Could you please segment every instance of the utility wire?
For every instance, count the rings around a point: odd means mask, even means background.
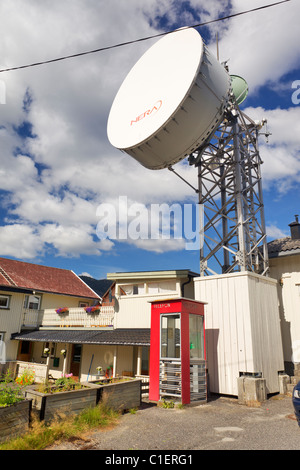
[[[0,73],[23,69],[47,64],[65,60],[82,56],[96,53],[133,44],[136,43],[149,40],[155,38],[161,37],[172,33],[176,31],[175,29],[171,31],[165,32],[150,36],[141,38],[134,40],[113,45],[92,50],[74,54],[52,59],[25,65],[12,67],[4,69],[0,69]],[[265,9],[284,3],[291,1],[292,0],[283,0],[278,2],[259,7],[252,9],[229,15],[216,19],[186,27],[181,29],[187,29],[200,27],[225,20],[261,10]]]

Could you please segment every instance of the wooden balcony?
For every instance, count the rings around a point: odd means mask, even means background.
[[[46,309],[42,310],[28,309],[23,309],[23,313],[21,325],[21,329],[45,327],[52,328],[65,328],[69,327],[86,328],[113,328],[114,324],[114,306],[102,306],[97,313],[87,313],[84,308],[80,307],[76,308],[69,308],[67,312],[57,313],[56,309]]]

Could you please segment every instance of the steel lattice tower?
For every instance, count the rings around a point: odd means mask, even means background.
[[[189,157],[189,163],[196,166],[198,170],[198,185],[199,203],[204,209],[203,214],[202,243],[200,249],[200,275],[227,273],[238,271],[247,271],[264,275],[268,275],[268,258],[261,176],[261,159],[258,146],[258,138],[259,132],[265,121],[259,123],[255,122],[243,113],[234,101],[227,111],[222,122],[208,143],[201,147]]]

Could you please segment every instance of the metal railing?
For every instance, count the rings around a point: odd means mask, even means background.
[[[181,362],[173,360],[160,360],[160,376],[159,387],[161,396],[172,396],[176,397],[181,398]]]
[[[149,375],[135,375],[136,380],[137,379],[141,379],[141,396],[148,396],[149,394],[149,386],[150,380]]]
[[[190,398],[191,402],[194,401],[206,401],[207,397],[207,387],[206,366],[206,362],[204,359],[202,360],[191,359],[190,366]]]

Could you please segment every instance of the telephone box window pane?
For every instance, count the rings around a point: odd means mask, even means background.
[[[202,315],[198,315],[190,314],[189,317],[189,330],[190,352],[190,359],[204,359],[204,332],[203,330],[204,318]]]
[[[180,316],[176,314],[177,315],[161,315],[161,358],[180,358]]]

